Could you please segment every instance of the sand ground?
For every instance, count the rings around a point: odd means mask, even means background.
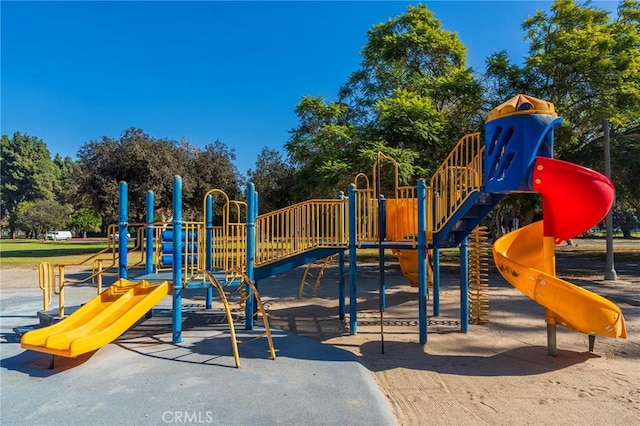
[[[640,302],[640,277],[621,277],[635,280],[615,283],[590,282],[580,277],[580,283],[618,301],[627,322],[628,339],[597,338],[594,352],[588,352],[588,336],[557,327],[557,357],[547,355],[547,337],[543,309],[493,274],[490,279],[490,321],[485,324],[470,324],[468,334],[460,333],[458,277],[451,275],[445,276],[441,298],[441,317],[430,316],[427,345],[419,346],[417,324],[417,291],[405,285],[399,273],[391,271],[388,275],[387,308],[383,319],[384,345],[381,338],[380,315],[378,309],[377,287],[369,285],[359,301],[358,335],[348,335],[348,324],[335,319],[336,301],[330,288],[320,287],[319,298],[298,300],[294,297],[272,301],[266,297],[273,325],[354,352],[371,372],[390,403],[398,424],[407,425],[432,424],[637,424],[640,420]],[[360,268],[362,282],[377,283],[377,266]],[[428,314],[433,312],[429,303]]]
[[[594,351],[589,353],[587,336],[558,327],[556,358],[547,355],[547,340],[544,310],[492,273],[489,280],[489,323],[471,324],[466,335],[459,330],[460,296],[457,275],[444,273],[441,295],[441,315],[433,318],[432,301],[428,306],[429,320],[427,345],[418,344],[417,307],[417,290],[408,286],[395,265],[390,265],[387,275],[387,307],[381,320],[378,308],[378,270],[376,264],[360,265],[358,269],[358,332],[355,337],[349,334],[348,322],[337,319],[337,267],[328,267],[316,297],[298,299],[298,286],[303,272],[301,268],[261,282],[259,286],[273,326],[353,352],[371,373],[389,402],[398,424],[407,425],[430,424],[586,424],[640,424],[640,260],[617,264],[619,282],[603,282],[597,270],[603,266],[592,262],[577,265],[558,259],[558,273],[618,303],[626,318],[628,339],[597,338]],[[3,269],[0,273],[1,289],[15,292],[22,286],[35,286],[36,270]],[[384,344],[381,338],[381,328],[384,332]]]

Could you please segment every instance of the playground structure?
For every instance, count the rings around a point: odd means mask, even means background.
[[[595,336],[626,337],[624,318],[618,306],[604,298],[555,277],[555,244],[573,237],[595,226],[611,208],[614,191],[612,183],[601,174],[577,165],[553,159],[553,130],[562,124],[551,103],[521,94],[492,110],[485,124],[484,141],[479,132],[463,137],[431,178],[429,187],[423,179],[414,186],[399,186],[397,169],[394,192],[383,197],[379,185],[380,161],[396,162],[380,153],[373,169],[373,185],[365,174],[358,174],[346,193],[335,198],[310,200],[258,216],[258,196],[252,183],[247,185],[246,202],[231,200],[217,188],[204,195],[202,222],[184,222],[182,215],[182,178],[173,178],[173,220],[162,223],[153,222],[153,192],[148,191],[146,224],[128,224],[127,184],[120,183],[119,241],[117,257],[120,292],[99,295],[85,306],[96,304],[99,315],[87,315],[83,307],[59,324],[24,334],[22,347],[55,355],[74,356],[109,343],[152,308],[156,300],[138,295],[142,290],[128,279],[127,228],[139,226],[135,244],[141,252],[146,274],[136,278],[147,289],[158,288],[158,294],[172,294],[172,340],[181,343],[183,289],[196,288],[206,289],[206,308],[211,310],[215,288],[227,313],[237,366],[239,362],[233,323],[224,291],[241,286],[245,311],[245,330],[253,329],[257,312],[261,314],[272,355],[275,359],[267,318],[257,290],[260,280],[332,256],[337,256],[339,279],[339,318],[346,319],[345,253],[349,254],[349,331],[357,334],[357,249],[372,248],[397,252],[404,273],[410,281],[417,279],[419,344],[427,344],[428,251],[433,259],[433,316],[440,316],[440,249],[460,247],[460,329],[466,334],[470,316],[487,321],[486,269],[478,262],[486,248],[486,235],[477,226],[507,192],[540,192],[543,199],[543,220],[505,235],[493,244],[493,257],[500,273],[509,283],[546,308],[548,352],[556,354],[555,324],[589,335],[591,351]],[[55,283],[54,267],[43,265],[40,276],[47,309]],[[380,256],[380,309],[385,310],[384,254]],[[220,198],[222,224],[214,226],[214,198]],[[123,320],[113,312],[123,312],[125,305],[136,311]],[[58,289],[63,297],[64,273],[60,269]],[[470,310],[469,295],[476,295],[476,311]],[[469,237],[473,242],[471,267],[469,266]],[[133,298],[132,302],[115,302],[119,296]],[[91,343],[74,343],[89,334]],[[100,276],[100,265],[91,277]],[[89,319],[99,317],[102,322]]]

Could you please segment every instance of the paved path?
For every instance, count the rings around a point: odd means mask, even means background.
[[[54,370],[48,370],[49,356],[21,349],[12,328],[36,324],[36,311],[40,308],[41,296],[34,290],[4,289],[0,295],[1,403],[0,421],[4,425],[43,424],[162,424],[166,423],[263,424],[302,424],[309,425],[342,424],[383,425],[395,423],[388,404],[371,375],[350,352],[282,331],[274,331],[274,338],[278,356],[275,361],[269,358],[267,340],[263,339],[240,345],[241,369],[235,369],[226,326],[217,325],[221,319],[219,314],[204,312],[200,309],[187,309],[182,344],[171,344],[170,296],[155,309],[156,316],[129,331],[115,342],[93,353],[73,359],[57,358]],[[94,290],[88,288],[68,293],[71,304],[89,298]],[[239,337],[252,337],[244,332]]]

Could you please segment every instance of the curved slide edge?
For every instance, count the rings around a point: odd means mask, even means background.
[[[147,281],[134,282],[124,279],[120,279],[110,286],[100,294],[89,301],[65,319],[53,325],[30,331],[24,334],[21,340],[21,346],[26,349],[71,358],[100,348],[112,342],[133,325],[154,306],[170,293],[172,287],[170,283],[152,284]]]
[[[542,194],[544,220],[527,226],[505,235],[497,240],[493,247],[494,261],[505,280],[554,314],[558,323],[576,331],[587,334],[626,338],[626,326],[621,310],[617,305],[605,298],[561,279],[555,276],[555,255],[552,244],[573,237],[597,224],[607,213],[613,202],[614,190],[612,182],[600,173],[578,165],[550,158],[538,157],[535,162],[532,179],[532,188]],[[546,241],[551,242],[551,247],[545,246]]]
[[[619,307],[608,299],[540,270],[543,264],[543,221],[539,221],[503,236],[495,242],[493,248],[494,260],[498,269],[507,282],[535,301],[554,313],[559,324],[579,332],[592,335],[601,335],[616,338],[626,338],[625,320]]]

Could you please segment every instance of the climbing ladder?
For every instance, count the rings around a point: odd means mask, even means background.
[[[489,284],[488,280],[489,274],[489,257],[491,254],[491,248],[488,237],[488,229],[484,226],[476,226],[469,236],[469,299],[469,320],[473,323],[485,323],[489,321]]]
[[[223,305],[229,328],[233,353],[236,367],[240,368],[240,359],[239,355],[238,344],[256,340],[262,337],[266,337],[269,345],[269,351],[271,358],[275,360],[276,356],[267,315],[265,309],[258,292],[253,282],[242,272],[237,271],[235,272],[242,277],[241,285],[233,291],[241,295],[239,303],[242,307],[245,305],[249,296],[253,294],[258,308],[254,314],[254,318],[259,314],[263,322],[265,330],[263,333],[249,339],[241,340],[236,337],[235,326],[232,315],[228,295],[225,291],[225,287],[221,285],[215,276],[210,271],[202,271],[213,287],[217,290]]]
[[[316,261],[308,263],[302,278],[299,289],[298,298],[300,299],[306,296],[313,297],[317,296],[321,280],[327,267],[335,257],[335,254]],[[304,292],[310,287],[311,289],[311,294]]]

